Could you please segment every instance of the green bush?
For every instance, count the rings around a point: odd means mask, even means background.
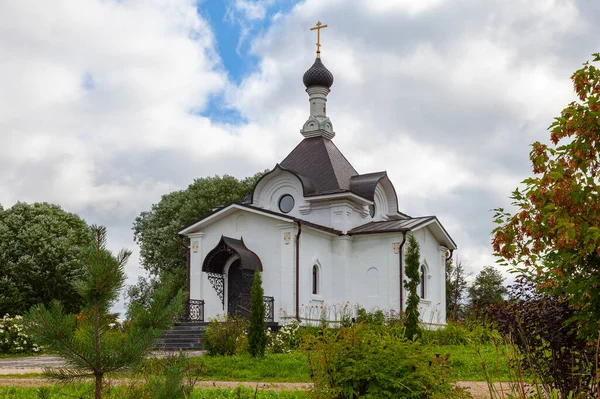
[[[458,393],[454,391],[448,377],[450,370],[447,357],[442,357],[428,353],[418,341],[410,341],[404,337],[404,327],[396,326],[384,329],[362,323],[352,327],[340,329],[336,332],[324,329],[321,336],[309,340],[305,346],[309,367],[314,384],[314,396],[323,399],[353,399],[359,397],[421,399],[444,397],[457,397]]]
[[[206,331],[204,341],[204,347],[209,356],[226,356],[244,352],[246,351],[248,346],[247,329],[248,324],[245,319],[227,316],[219,316],[216,318],[209,319],[209,324]]]
[[[25,328],[23,324],[23,318],[20,316],[10,317],[8,314],[0,319],[0,354],[40,353],[41,347],[34,343],[30,335],[25,332]]]

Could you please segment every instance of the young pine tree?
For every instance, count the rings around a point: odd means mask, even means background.
[[[419,268],[420,264],[420,250],[419,245],[415,238],[411,235],[409,237],[407,250],[405,258],[406,262],[405,274],[408,280],[404,280],[404,286],[408,291],[407,307],[405,312],[406,322],[405,320],[406,334],[407,338],[411,340],[416,336],[420,336],[419,317],[418,307],[420,300],[417,290],[420,280]]]
[[[79,315],[67,314],[64,307],[59,301],[53,301],[48,308],[43,305],[33,306],[25,317],[27,327],[39,344],[63,357],[66,363],[65,367],[45,370],[46,377],[56,381],[66,383],[93,376],[95,380],[95,399],[102,398],[105,374],[133,367],[139,363],[154,347],[155,341],[162,332],[172,324],[175,316],[182,311],[183,292],[179,292],[174,301],[167,300],[167,294],[157,289],[148,310],[138,305],[133,312],[133,319],[125,329],[111,327],[113,319],[109,312],[111,305],[117,300],[125,280],[124,267],[131,253],[123,249],[115,256],[106,249],[106,227],[92,226],[95,244],[85,249],[86,265],[83,278],[75,283],[75,288],[83,299],[84,305]]]
[[[266,310],[264,300],[264,292],[262,286],[262,280],[260,271],[257,270],[254,276],[251,293],[250,312],[250,321],[248,333],[248,346],[250,354],[254,357],[260,357],[264,356],[267,341],[265,318]]]

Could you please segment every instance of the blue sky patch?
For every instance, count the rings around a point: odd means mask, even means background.
[[[255,37],[268,29],[275,14],[288,12],[299,0],[277,0],[270,6],[259,0],[254,2],[264,5],[266,11],[264,18],[249,20],[241,13],[235,10],[233,0],[208,0],[199,3],[197,7],[198,13],[210,23],[215,36],[217,45],[216,49],[231,80],[234,84],[239,84],[243,78],[255,71],[259,58],[249,52],[252,41]]]
[[[86,90],[90,91],[94,89],[96,85],[94,78],[92,74],[88,72],[87,72],[82,76],[81,87]]]

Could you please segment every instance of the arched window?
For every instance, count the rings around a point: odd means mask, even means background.
[[[425,298],[426,288],[425,286],[426,282],[426,269],[424,265],[421,265],[420,272],[420,283],[419,288],[420,298],[424,299]]]
[[[319,294],[318,286],[319,280],[319,269],[317,265],[313,265],[312,272],[312,294],[315,295]]]
[[[378,269],[373,267],[372,267],[367,270],[367,286],[368,296],[371,297],[377,297],[379,294]]]

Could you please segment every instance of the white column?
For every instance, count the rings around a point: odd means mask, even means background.
[[[280,290],[279,297],[275,296],[275,306],[274,313],[275,321],[279,321],[280,315],[279,309],[282,308],[288,318],[295,316],[295,255],[297,228],[296,224],[292,223],[286,223],[278,225],[280,229],[280,239],[278,243],[273,243],[273,245],[279,245],[281,249],[280,268]]]
[[[189,234],[190,242],[190,299],[204,299],[203,294],[203,286],[204,282],[202,280],[206,277],[202,275],[202,264],[205,254],[203,250],[203,237],[206,235],[202,232]]]

